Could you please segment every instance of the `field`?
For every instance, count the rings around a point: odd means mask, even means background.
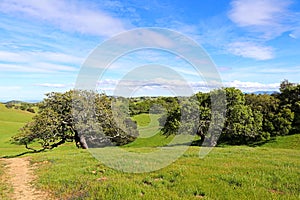
[[[39,177],[36,181],[36,186],[51,193],[59,199],[190,199],[300,199],[300,134],[283,137],[279,137],[261,146],[254,147],[242,146],[228,146],[214,148],[211,153],[203,159],[198,158],[200,147],[192,146],[177,160],[167,167],[153,172],[136,174],[117,171],[107,167],[93,157],[87,150],[77,149],[74,144],[68,143],[56,149],[42,153],[30,154],[32,164],[37,166],[36,173]],[[22,147],[10,144],[9,140],[25,122],[31,119],[31,114],[14,110],[8,110],[1,105],[0,124],[0,152],[1,156],[14,155],[27,151]],[[168,143],[172,138],[166,138],[157,132],[158,128],[157,116],[148,117],[144,114],[134,117],[138,122],[141,135],[145,138],[140,138],[122,149],[137,152],[152,151],[158,146],[162,146]],[[3,183],[3,179],[0,183],[0,199],[5,197],[4,191],[9,191],[9,187]]]
[[[0,153],[0,157],[16,154],[24,152],[24,147],[23,147],[16,145],[11,144],[11,137],[17,134],[19,129],[20,128],[27,122],[31,120],[34,114],[24,111],[12,109],[8,109],[2,104],[0,104],[0,145],[1,143],[0,149],[1,149]]]
[[[16,154],[24,152],[24,148],[17,145],[15,145],[11,144],[10,140],[12,136],[16,134],[19,128],[26,122],[30,121],[33,115],[30,113],[23,111],[11,109],[7,109],[3,104],[0,104],[0,157],[4,157],[3,156]],[[5,184],[5,183],[4,177],[0,182],[0,199],[7,199],[7,192],[11,191],[9,185]],[[4,165],[0,162],[0,177],[3,176]]]

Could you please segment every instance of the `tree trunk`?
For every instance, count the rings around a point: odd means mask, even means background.
[[[80,144],[81,148],[86,149],[88,149],[88,145],[87,144],[84,136],[82,135],[78,138],[80,138]]]
[[[200,140],[200,145],[203,145],[205,139],[205,135],[203,134],[201,134],[200,137],[201,137]]]
[[[88,146],[85,139],[83,135],[80,135],[80,137],[77,131],[75,131],[75,135],[74,137],[76,145],[78,148],[88,149]]]
[[[197,131],[197,135],[200,136],[200,144],[198,145],[202,146],[204,142],[205,138],[205,134],[204,131],[203,131],[201,126],[199,126]]]

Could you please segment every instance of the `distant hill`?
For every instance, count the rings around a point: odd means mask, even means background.
[[[2,104],[14,104],[29,103],[37,103],[41,101],[39,100],[26,100],[22,101],[18,100],[13,100],[9,101],[6,101],[8,102],[2,101],[0,101],[4,103]]]
[[[2,104],[18,104],[25,103],[23,101],[13,100],[5,102]]]
[[[262,94],[266,94],[270,95],[276,93],[280,93],[277,91],[256,91],[254,92],[248,92],[245,94],[257,94],[255,95]]]

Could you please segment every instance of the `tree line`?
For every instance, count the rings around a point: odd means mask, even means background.
[[[5,103],[6,108],[10,109],[14,108],[12,109],[17,109],[30,112],[33,113],[35,113],[34,107],[36,107],[36,104],[34,103],[30,103],[18,101],[10,101]]]
[[[206,138],[213,142],[232,144],[248,144],[268,140],[272,137],[291,134],[300,133],[300,85],[285,80],[280,84],[280,93],[268,94],[244,94],[241,90],[234,88],[224,88],[205,93],[199,92],[190,97],[143,97],[135,98],[113,97],[89,91],[72,90],[64,93],[58,93],[54,92],[47,94],[45,99],[38,104],[38,112],[29,123],[22,127],[19,134],[13,137],[14,143],[25,145],[28,149],[30,143],[39,142],[44,149],[50,149],[72,140],[77,146],[82,148],[112,145],[123,145],[134,141],[139,135],[136,123],[130,116],[142,113],[163,114],[159,120],[163,134],[167,137],[171,135],[186,133],[200,136],[200,145]],[[212,109],[212,99],[221,94],[225,95],[227,100],[218,103],[225,104],[226,112],[222,113],[215,113]],[[209,131],[211,127],[217,128],[221,133],[218,141],[214,141]]]
[[[179,129],[183,126],[188,126],[187,127],[190,133],[199,135],[201,139],[200,143],[202,143],[206,137],[211,137],[208,134],[208,129],[212,122],[211,96],[219,92],[225,92],[226,96],[226,111],[224,125],[222,128],[218,143],[236,144],[249,144],[255,142],[265,141],[270,139],[272,137],[300,133],[300,84],[291,83],[286,80],[280,84],[280,93],[273,93],[272,95],[264,94],[244,94],[241,90],[234,88],[225,88],[205,93],[200,92],[194,95],[197,100],[189,106],[198,108],[198,115],[196,119],[191,117],[190,120],[195,120],[186,125],[187,120],[183,122],[181,121],[183,107],[175,104],[172,110],[171,110],[161,118],[162,131],[167,136],[173,134],[177,134]]]

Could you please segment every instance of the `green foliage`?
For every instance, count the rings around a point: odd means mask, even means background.
[[[246,144],[257,140],[261,134],[262,128],[262,114],[258,111],[252,111],[250,106],[245,105],[245,96],[240,90],[233,88],[225,88],[227,104],[226,119],[225,125],[220,138],[220,141],[232,144]]]
[[[259,136],[260,134],[261,136],[262,116],[260,112],[253,113],[250,107],[245,105],[235,105],[228,111],[224,128],[220,138],[220,141],[232,144],[247,144],[251,142],[256,141]]]
[[[300,133],[299,135],[280,136],[260,147],[231,146],[225,147],[217,147],[204,159],[199,159],[199,147],[191,147],[177,160],[167,167],[150,173],[135,174],[119,172],[104,165],[93,157],[87,150],[77,149],[71,144],[67,143],[52,151],[47,151],[41,154],[32,154],[31,158],[36,167],[35,172],[38,178],[34,185],[51,193],[58,199],[176,199],[273,199],[299,199],[300,195],[299,170],[300,163],[299,156]],[[4,155],[5,152],[18,153],[19,147],[5,141],[25,122],[29,121],[33,115],[19,110],[9,110],[0,104],[0,154]],[[134,142],[123,148],[127,151],[143,152],[155,150],[161,140],[171,139],[157,134],[151,138],[145,138],[139,143]],[[151,118],[144,115],[133,118],[141,121],[144,126],[149,126]],[[0,183],[0,199],[6,199],[7,185]],[[5,169],[0,167],[0,173]]]
[[[138,134],[135,123],[128,118],[123,118],[119,116],[114,116],[111,107],[111,99],[106,96],[87,91],[70,91],[63,93],[51,93],[47,94],[47,98],[39,104],[39,110],[38,114],[34,116],[34,120],[23,127],[20,133],[13,138],[16,143],[24,145],[29,148],[27,145],[35,141],[39,142],[44,149],[56,147],[68,141],[75,141],[77,146],[84,148],[96,146],[104,146],[110,144],[122,145],[127,143],[133,141]]]
[[[292,83],[291,83],[286,80],[281,83],[280,88],[281,93],[280,93],[278,98],[281,100],[280,105],[282,107],[289,108],[294,114],[294,118],[292,121],[293,132],[295,133],[299,133],[300,131],[300,84]]]
[[[137,98],[133,98],[129,99],[129,111],[131,116],[132,116],[144,113],[159,114],[163,113],[165,110],[168,111],[173,110],[173,108],[178,106],[178,98],[176,97],[135,97]]]
[[[225,88],[221,90],[216,90],[209,93],[198,93],[193,96],[198,100],[195,102],[188,100],[188,104],[183,100],[180,105],[175,106],[171,109],[160,119],[161,125],[165,124],[161,131],[167,136],[183,132],[177,130],[186,130],[185,133],[198,134],[201,138],[200,145],[206,137],[211,137],[209,134],[210,127],[219,127],[222,117],[222,113],[211,113],[211,106],[217,107],[226,103],[226,118],[224,127],[221,134],[219,142],[233,144],[249,144],[255,142],[268,140],[272,137],[282,135],[287,135],[293,133],[298,133],[300,128],[300,85],[294,84],[286,81],[281,84],[281,93],[272,95],[243,94],[239,89],[233,88]],[[221,99],[218,99],[218,95],[221,91],[226,93],[226,102]],[[214,98],[220,103],[213,105],[210,98]],[[189,119],[181,118],[188,115]],[[183,112],[190,113],[190,115],[183,114]],[[198,117],[194,114],[198,111]],[[199,110],[192,109],[197,107]]]
[[[291,110],[291,109],[285,106],[280,105],[280,99],[275,96],[268,95],[264,94],[265,95],[259,95],[249,94],[247,95],[246,96],[246,104],[250,106],[253,110],[262,113],[263,117],[263,123],[262,128],[265,135],[268,136],[268,135],[272,137],[279,135],[285,135],[289,134],[291,129],[292,129],[292,123],[294,118],[294,114]]]
[[[20,101],[10,101],[6,103],[5,104],[6,108],[10,109],[14,108],[15,109],[19,109],[25,111],[32,112],[30,113],[35,113],[34,107],[36,107],[36,104],[34,103],[28,103]]]

